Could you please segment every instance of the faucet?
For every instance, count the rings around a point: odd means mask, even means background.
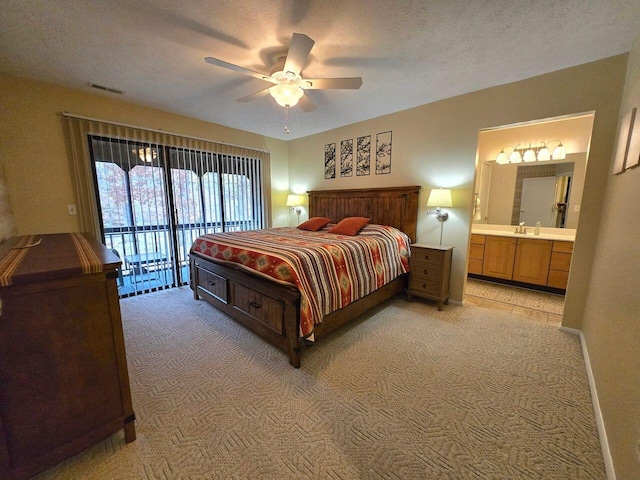
[[[526,234],[526,227],[524,227],[525,222],[521,222],[520,221],[519,226],[517,226],[514,233],[517,234]]]

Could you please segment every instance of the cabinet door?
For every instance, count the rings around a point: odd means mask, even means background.
[[[513,276],[513,280],[528,283],[540,285],[546,285],[548,277],[552,246],[552,241],[543,240],[518,239],[515,260]]]
[[[511,237],[487,236],[485,243],[484,255],[482,271],[482,275],[492,277],[512,280],[513,270],[517,239]]]

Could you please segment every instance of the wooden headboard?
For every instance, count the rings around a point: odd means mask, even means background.
[[[307,192],[309,197],[309,217],[328,217],[337,222],[346,217],[354,216],[371,217],[371,223],[393,226],[406,233],[410,238],[412,242],[416,242],[418,201],[420,186],[406,186],[399,187],[334,190],[319,190]]]

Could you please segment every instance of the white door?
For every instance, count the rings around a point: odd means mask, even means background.
[[[556,176],[552,177],[526,178],[523,181],[520,216],[520,222],[525,222],[525,226],[534,226],[539,220],[542,227],[553,227],[554,201]]]

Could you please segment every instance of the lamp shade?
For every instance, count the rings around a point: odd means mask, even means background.
[[[432,189],[429,196],[427,203],[427,207],[453,207],[452,201],[451,190],[449,189],[439,188],[441,189]]]
[[[290,107],[295,106],[303,95],[304,94],[302,88],[296,85],[288,84],[277,84],[269,89],[269,92],[279,105],[286,107]]]
[[[286,202],[286,206],[291,207],[301,206],[304,202],[303,201],[303,196],[298,194],[288,194]]]

